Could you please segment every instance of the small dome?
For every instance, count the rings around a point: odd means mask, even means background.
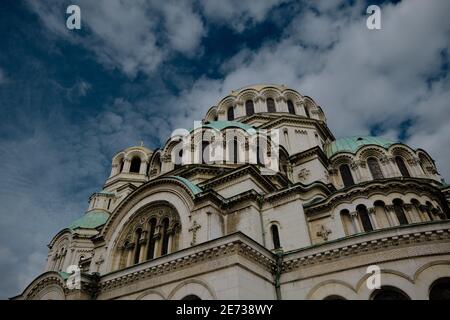
[[[396,142],[382,137],[368,136],[354,136],[352,137],[340,138],[330,143],[325,146],[325,152],[330,159],[333,156],[338,153],[344,152],[355,153],[362,147],[368,145],[375,145],[380,146],[386,149]]]
[[[73,230],[78,228],[89,229],[94,229],[102,225],[104,225],[109,217],[109,215],[107,212],[99,210],[93,210],[88,212],[84,215],[70,224],[69,229]]]

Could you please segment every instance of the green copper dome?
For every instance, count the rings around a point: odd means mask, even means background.
[[[191,192],[195,195],[202,192],[202,189],[192,182],[185,178],[178,176],[167,176],[167,178],[172,178],[177,180],[181,182],[187,187],[192,191]]]
[[[94,229],[102,225],[104,225],[109,217],[109,215],[107,212],[99,210],[93,210],[88,212],[80,218],[76,220],[72,223],[69,225],[69,229],[73,230],[79,228],[90,229]]]
[[[351,137],[342,138],[338,139],[325,146],[325,151],[326,155],[330,158],[334,155],[338,153],[343,152],[355,153],[362,147],[368,145],[375,145],[380,146],[386,149],[390,146],[395,143],[395,142],[382,137],[368,136],[355,136]]]

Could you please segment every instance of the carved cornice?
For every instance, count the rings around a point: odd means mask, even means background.
[[[256,180],[263,185],[269,192],[277,190],[276,186],[268,179],[266,177],[262,176],[260,172],[252,165],[245,165],[244,167],[240,168],[229,173],[225,173],[224,175],[211,179],[200,185],[204,189],[211,189],[219,185],[221,185],[245,175],[248,174],[258,179]]]
[[[217,258],[221,258],[232,255],[240,255],[258,264],[271,273],[275,265],[275,260],[262,253],[258,250],[240,240],[236,240],[231,242],[197,252],[166,262],[141,270],[135,271],[113,279],[102,282],[99,285],[99,291],[102,292],[125,286],[140,280],[162,275],[202,263],[211,261]]]
[[[318,203],[313,204],[306,208],[306,213],[321,212],[325,210],[330,210],[330,208],[341,201],[347,201],[362,195],[368,196],[373,192],[381,192],[387,195],[393,192],[397,192],[404,193],[412,190],[420,193],[424,193],[440,197],[440,190],[432,184],[436,182],[432,180],[411,178],[389,178],[387,179],[383,179],[365,182],[344,190],[339,190],[332,194],[326,199]]]
[[[291,163],[295,163],[304,159],[306,159],[312,156],[317,156],[322,163],[325,167],[328,167],[328,159],[323,151],[320,147],[316,146],[316,147],[311,148],[301,152],[294,154],[289,157],[289,159]]]
[[[446,228],[429,231],[416,232],[400,235],[396,234],[391,236],[383,237],[369,241],[362,241],[358,243],[327,250],[308,255],[303,256],[284,261],[283,266],[283,272],[288,272],[307,266],[319,264],[343,258],[347,258],[353,255],[366,254],[391,248],[402,246],[415,245],[436,241],[446,241],[450,240],[450,229]]]

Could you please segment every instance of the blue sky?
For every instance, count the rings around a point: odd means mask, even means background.
[[[159,147],[174,128],[191,128],[194,120],[200,120],[207,110],[231,90],[253,83],[273,83],[284,84],[314,98],[324,109],[330,127],[337,137],[369,133],[386,136],[429,151],[436,161],[442,175],[450,178],[449,75],[450,20],[445,16],[450,10],[449,1],[350,1],[334,0],[305,2],[284,0],[251,1],[247,0],[126,1],[114,0],[30,1],[2,0],[0,4],[0,151],[3,166],[0,175],[0,297],[5,298],[17,294],[42,271],[50,238],[86,210],[88,195],[100,190],[110,170],[110,160],[118,150],[143,142],[151,148]],[[68,31],[65,26],[65,10],[69,4],[79,4],[82,15],[82,31]],[[382,8],[382,30],[370,31],[365,27],[367,6],[377,2]]]

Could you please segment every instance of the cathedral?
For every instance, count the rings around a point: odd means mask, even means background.
[[[252,85],[233,91],[206,112],[204,119],[191,129],[175,131],[159,149],[151,150],[142,144],[118,152],[112,159],[110,175],[98,191],[90,196],[87,212],[51,238],[45,271],[28,285],[21,294],[11,299],[40,300],[97,300],[120,299],[145,300],[221,300],[225,299],[304,300],[363,300],[450,299],[450,187],[441,179],[432,156],[422,149],[414,149],[402,143],[381,137],[369,136],[335,137],[328,127],[324,111],[313,99],[283,85]]]

